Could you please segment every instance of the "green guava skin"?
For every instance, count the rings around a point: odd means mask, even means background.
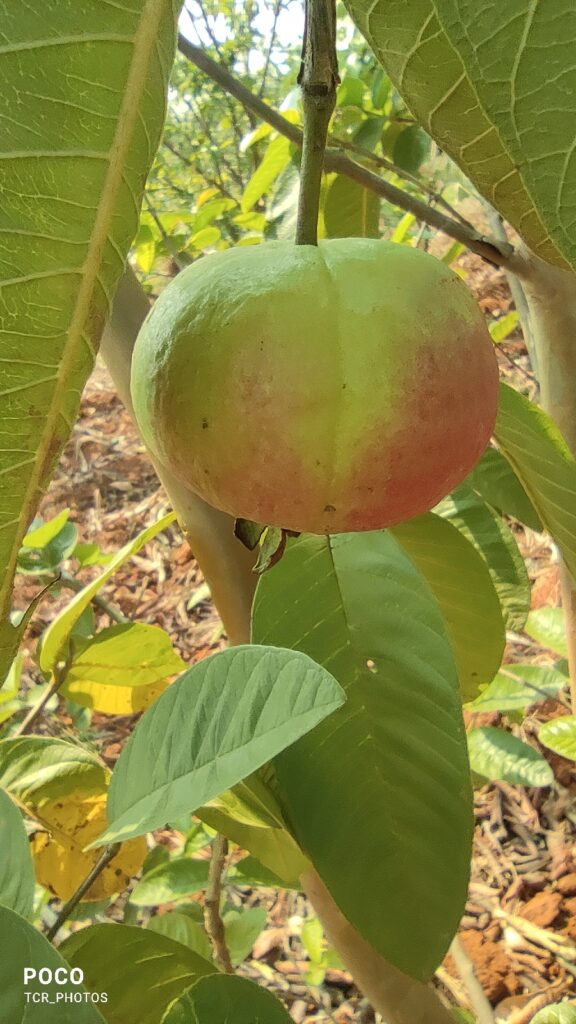
[[[151,452],[209,504],[236,516],[300,532],[323,534],[384,528],[426,512],[465,478],[487,445],[495,423],[498,394],[498,372],[494,348],[481,313],[462,280],[443,263],[419,250],[377,240],[353,238],[321,241],[317,247],[278,242],[227,250],[207,257],[182,272],[159,297],[141,329],[132,358],[132,393],[138,423]]]

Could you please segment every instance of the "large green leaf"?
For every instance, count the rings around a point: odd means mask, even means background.
[[[199,981],[174,1003],[162,1020],[162,1024],[233,1024],[291,1024],[292,1019],[285,1008],[272,993],[247,979],[236,976],[214,974]]]
[[[342,689],[328,672],[305,655],[269,648],[242,646],[218,653],[190,668],[168,689],[145,714],[121,754],[112,776],[108,804],[110,827],[99,842],[108,842],[140,835],[197,809],[249,775],[337,709],[345,700]]]
[[[85,984],[89,991],[107,993],[107,1003],[101,1006],[102,1013],[110,1024],[157,1024],[170,1003],[199,978],[214,972],[214,965],[184,945],[152,930],[116,924],[97,924],[76,932],[61,945],[60,951],[69,963],[82,969]]]
[[[454,658],[438,605],[428,585],[389,532],[345,534],[329,538],[304,536],[290,543],[282,560],[259,583],[254,606],[253,640],[301,649],[332,672],[346,690],[347,703],[324,724],[274,759],[279,795],[297,838],[349,921],[388,959],[411,975],[429,977],[447,949],[462,911],[468,879],[472,817],[469,772]]]
[[[430,513],[393,528],[392,532],[428,582],[440,606],[454,650],[463,698],[472,699],[477,695],[479,685],[490,681],[500,667],[505,643],[505,632],[500,603],[486,564],[470,542],[450,523]]]
[[[505,730],[493,727],[481,727],[470,730],[468,740],[471,767],[474,772],[488,779],[506,781],[510,783],[534,787],[550,786],[554,780],[552,769],[543,756],[531,746]]]
[[[576,580],[576,462],[556,425],[540,408],[509,386],[501,383],[499,409],[495,432],[497,443],[522,483],[545,527],[561,549],[566,564]]]
[[[515,518],[535,531],[542,531],[542,523],[524,488],[506,458],[495,448],[489,446],[464,482],[476,491],[486,503],[501,513]]]
[[[34,873],[27,836],[21,813],[5,791],[0,790],[0,835],[2,839],[2,855],[0,859],[0,904],[13,910],[25,918],[30,917],[32,912],[35,883]]]
[[[576,11],[572,0],[538,3],[533,0],[509,0],[501,5],[475,0],[418,0],[417,4],[398,0],[347,0],[348,8],[406,102],[427,131],[458,164],[486,198],[504,215],[537,254],[553,263],[576,262],[576,246],[571,222],[576,201],[575,152],[571,143],[576,133],[576,66],[571,58],[576,41]]]
[[[29,977],[28,984],[23,983],[25,968],[34,969],[38,973],[43,967],[53,972],[60,968],[68,972],[68,966],[58,951],[30,924],[15,912],[0,906],[0,992],[2,1020],[9,1024],[104,1024],[104,1019],[96,1005],[91,1002],[72,1001],[75,993],[82,996],[86,991],[85,987],[65,981],[58,983],[54,980],[46,984],[39,982],[38,978]],[[46,994],[48,1001],[41,1002],[42,993]],[[95,990],[101,992],[103,985],[96,985]],[[34,1002],[33,995],[39,1000]]]
[[[0,463],[4,487],[0,523],[0,619],[7,620],[13,574],[20,544],[74,422],[82,388],[92,368],[97,347],[130,244],[137,230],[139,208],[146,176],[154,158],[164,118],[166,90],[174,51],[176,20],[180,5],[176,0],[137,0],[129,4],[109,4],[94,0],[71,4],[48,0],[39,8],[9,0],[2,5],[0,93],[2,181],[0,287],[0,327],[3,355],[0,383],[3,396]],[[3,643],[4,669],[12,660]]]
[[[531,596],[530,583],[525,563],[512,532],[500,516],[494,511],[469,487],[461,485],[439,504],[435,511],[456,526],[477,549],[485,560],[501,604],[505,624],[507,628],[518,631],[523,628],[530,609]]]
[[[84,792],[100,792],[106,787],[107,769],[95,755],[79,746],[53,737],[24,736],[0,741],[0,785],[24,803],[56,799],[80,788]]]
[[[380,199],[375,193],[368,190],[349,178],[338,174],[328,186],[324,207],[324,222],[327,238],[358,237],[379,237],[379,225]]]

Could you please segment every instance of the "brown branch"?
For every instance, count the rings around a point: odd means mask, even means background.
[[[222,971],[229,974],[234,972],[226,942],[224,926],[220,911],[220,905],[222,886],[222,876],[224,872],[228,850],[228,839],[221,834],[217,833],[213,840],[207,887],[204,904],[204,919],[205,927],[212,944],[215,965]]]
[[[526,262],[510,243],[501,242],[488,237],[445,215],[433,207],[410,195],[339,152],[329,149],[325,153],[324,170],[342,174],[407,212],[413,213],[415,217],[460,242],[488,262],[523,276]],[[179,41],[180,52],[236,99],[296,145],[302,147],[303,137],[300,129],[288,121],[249,90],[224,67],[213,60],[201,49],[180,36]]]

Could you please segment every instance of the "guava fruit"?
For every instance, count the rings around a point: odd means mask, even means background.
[[[497,362],[483,316],[462,280],[444,264],[422,251],[378,240],[354,238],[323,241],[316,247],[277,242],[233,249],[205,257],[179,275],[159,297],[141,329],[132,358],[132,390],[135,412],[145,441],[157,458],[212,506],[239,517],[294,531],[322,534],[383,528],[426,512],[463,480],[482,454],[495,424],[498,390]]]

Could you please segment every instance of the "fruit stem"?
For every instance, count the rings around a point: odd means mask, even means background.
[[[300,183],[295,244],[317,245],[317,229],[323,164],[329,124],[336,103],[336,88],[339,81],[336,51],[336,13],[335,0],[305,0],[305,20],[302,59],[298,80],[301,87],[303,107],[303,145],[300,172]]]

